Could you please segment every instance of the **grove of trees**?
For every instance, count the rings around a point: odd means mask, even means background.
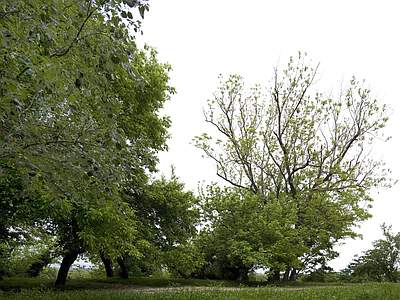
[[[139,188],[148,183],[149,173],[156,171],[157,151],[165,150],[170,120],[159,115],[159,111],[175,90],[168,85],[170,65],[157,62],[157,52],[153,48],[137,49],[131,30],[139,31],[139,23],[133,16],[129,8],[136,7],[142,17],[148,6],[145,1],[49,1],[2,1],[0,63],[1,85],[0,119],[1,123],[1,172],[1,256],[5,255],[24,240],[23,236],[32,236],[32,228],[39,228],[57,237],[57,255],[63,256],[57,283],[64,284],[68,270],[79,254],[87,252],[102,254],[109,258],[121,257],[127,253],[138,258],[141,254],[136,243],[139,229],[133,207],[123,199],[125,190]]]
[[[337,256],[332,247],[342,239],[357,236],[352,227],[371,217],[365,204],[373,200],[368,194],[373,187],[391,186],[384,164],[371,158],[370,153],[373,141],[379,137],[388,119],[386,106],[380,106],[363,83],[353,78],[337,95],[312,92],[317,70],[305,62],[305,55],[299,54],[299,60],[290,59],[287,69],[281,72],[276,68],[271,87],[264,92],[259,85],[247,91],[242,77],[234,76],[223,82],[205,112],[206,121],[217,129],[217,140],[206,134],[195,138],[195,144],[217,165],[217,174],[231,186],[223,188],[215,184],[200,188],[198,196],[185,188],[173,171],[170,178],[155,179],[159,152],[167,150],[168,129],[172,121],[159,112],[176,91],[168,84],[171,67],[158,61],[156,49],[147,46],[139,50],[135,42],[135,34],[140,33],[140,20],[150,8],[146,0],[3,0],[0,14],[0,278],[21,272],[28,276],[37,276],[45,266],[56,260],[61,262],[55,284],[65,284],[70,267],[81,254],[104,266],[108,277],[112,277],[117,262],[120,277],[151,275],[163,269],[182,277],[244,279],[257,268],[265,268],[271,279],[279,280],[282,271],[284,280],[296,280],[299,270],[309,271]],[[378,254],[372,250],[359,259],[359,270]],[[398,270],[394,267],[382,273],[391,280]],[[383,229],[390,245],[399,241],[390,240],[389,228]],[[375,244],[378,249],[386,249],[383,241]],[[16,267],[22,260],[25,267]]]

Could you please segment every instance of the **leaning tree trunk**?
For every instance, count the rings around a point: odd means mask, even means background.
[[[107,278],[111,278],[114,277],[114,273],[112,264],[112,260],[107,258],[105,258],[104,253],[100,253],[100,257],[105,267],[106,273]]]
[[[83,253],[85,251],[80,250],[76,250],[68,253],[64,255],[57,277],[55,284],[58,285],[65,285],[68,273],[71,266],[77,258],[79,254]]]
[[[122,258],[117,258],[117,261],[121,269],[121,278],[124,279],[128,279],[129,276],[127,268]]]

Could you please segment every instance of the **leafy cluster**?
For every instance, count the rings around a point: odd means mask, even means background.
[[[231,280],[240,279],[247,279],[249,273],[253,272],[258,268],[268,266],[277,269],[285,269],[285,262],[289,262],[294,266],[299,266],[298,254],[304,251],[303,246],[299,245],[293,247],[291,243],[296,234],[291,225],[295,222],[296,216],[293,207],[283,205],[273,199],[266,206],[263,198],[248,191],[235,188],[228,188],[222,189],[214,185],[210,185],[202,193],[203,228],[200,233],[198,244],[203,253],[206,263],[196,276],[201,277],[227,279]],[[292,248],[292,252],[285,251],[288,248]]]

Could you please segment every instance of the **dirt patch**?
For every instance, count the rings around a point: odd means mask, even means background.
[[[228,290],[232,290],[236,291],[237,290],[247,289],[270,288],[277,288],[283,290],[291,290],[314,289],[325,288],[334,286],[312,286],[290,287],[217,287],[219,286],[214,287],[198,286],[199,287],[193,286],[182,286],[160,287],[143,286],[129,285],[123,285],[116,283],[110,283],[92,282],[87,284],[96,286],[101,287],[101,291],[120,291],[139,292],[148,293],[163,292],[181,290],[200,290],[198,289],[206,290],[217,289]]]
[[[128,285],[123,285],[115,283],[110,283],[92,282],[88,284],[100,287],[102,291],[122,291],[141,292],[152,293],[157,292],[161,292],[181,290],[187,290],[210,289],[215,289],[234,290],[238,290],[243,289],[238,287],[213,287],[197,286],[199,287],[193,286],[181,286],[159,287],[144,286]]]

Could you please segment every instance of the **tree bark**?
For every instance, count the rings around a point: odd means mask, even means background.
[[[124,279],[128,279],[129,276],[127,268],[122,258],[117,258],[117,261],[121,269],[121,278]]]
[[[60,266],[55,284],[56,285],[65,285],[68,273],[71,266],[77,258],[79,254],[83,253],[83,251],[81,250],[76,250],[78,251],[73,251],[68,253],[64,255],[62,262]]]
[[[289,275],[291,270],[292,269],[288,266],[285,272],[283,279],[283,281],[289,281]]]
[[[182,272],[176,269],[175,269],[178,273],[178,274],[184,278],[184,279],[188,279],[189,277],[189,276]]]
[[[105,267],[106,273],[107,278],[111,278],[114,277],[114,273],[112,264],[112,260],[105,257],[103,253],[100,253],[100,257]]]
[[[281,271],[277,270],[272,271],[274,272],[272,276],[268,278],[268,281],[280,281],[280,272]]]
[[[297,274],[297,269],[295,268],[293,268],[290,275],[290,281],[296,281],[298,273]]]

